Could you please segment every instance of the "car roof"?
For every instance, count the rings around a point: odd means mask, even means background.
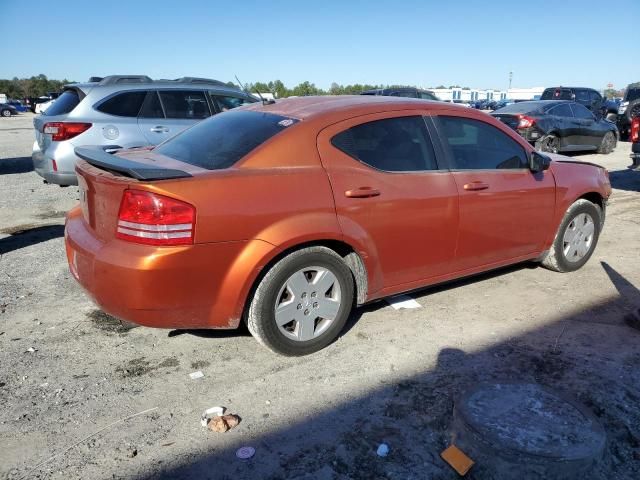
[[[583,90],[598,91],[593,88],[587,87],[582,87],[562,86],[556,86],[554,87],[549,87],[545,88],[545,90],[554,89],[558,89],[577,90]]]
[[[294,118],[301,120],[335,115],[346,118],[350,113],[354,116],[377,112],[410,109],[421,109],[426,110],[433,109],[444,110],[467,111],[466,107],[437,101],[400,97],[357,95],[340,95],[338,96],[312,96],[289,98],[278,100],[274,103],[265,105],[260,102],[240,107],[242,109],[266,112]]]

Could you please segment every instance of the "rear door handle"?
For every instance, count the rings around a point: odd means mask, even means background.
[[[464,190],[471,191],[482,190],[487,189],[489,188],[489,184],[483,182],[477,181],[473,181],[475,182],[468,183],[463,186]]]
[[[150,129],[151,132],[162,133],[167,133],[169,132],[169,128],[161,126],[155,126]]]
[[[345,191],[345,196],[351,198],[365,198],[378,196],[382,193],[379,190],[368,187],[360,187],[358,188]]]

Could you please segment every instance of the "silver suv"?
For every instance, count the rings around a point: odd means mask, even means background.
[[[87,83],[66,85],[61,95],[45,112],[34,118],[36,140],[33,146],[32,158],[35,171],[48,182],[63,185],[76,185],[75,165],[77,160],[73,148],[83,145],[100,145],[108,151],[159,144],[197,122],[214,114],[248,103],[257,102],[257,98],[217,80],[189,77],[185,77],[174,80],[153,80],[146,76],[114,76],[102,78],[93,78]]]

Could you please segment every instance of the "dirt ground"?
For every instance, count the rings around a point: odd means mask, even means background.
[[[128,330],[98,311],[68,273],[63,244],[64,213],[77,202],[77,189],[45,185],[31,169],[32,115],[0,120],[0,469],[0,478],[75,479],[285,478],[310,479],[452,479],[458,477],[438,456],[448,444],[453,401],[461,391],[482,380],[516,380],[535,381],[580,400],[603,423],[607,436],[606,453],[592,474],[595,479],[640,479],[640,332],[625,325],[624,317],[640,306],[640,172],[628,171],[630,145],[622,142],[611,156],[585,155],[574,158],[608,166],[614,189],[600,243],[588,264],[578,272],[560,275],[528,263],[412,294],[422,308],[396,311],[383,301],[363,307],[354,314],[341,338],[322,352],[303,358],[282,358],[260,347],[245,330],[230,332],[202,331],[181,332],[143,328]],[[211,432],[199,425],[202,410],[219,404],[241,417],[239,426],[225,434]],[[243,446],[256,448],[250,460],[237,459],[236,450]],[[388,457],[378,457],[375,450],[382,441],[391,447]],[[469,478],[492,478],[491,474],[472,469]],[[200,370],[205,377],[192,380],[188,374]]]

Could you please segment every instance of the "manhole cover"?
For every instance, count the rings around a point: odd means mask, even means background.
[[[465,392],[456,403],[454,409],[453,442],[475,461],[479,468],[489,473],[495,478],[525,478],[529,476],[547,478],[580,478],[590,470],[603,453],[606,436],[601,426],[585,407],[575,401],[535,384],[506,383],[482,384]]]

